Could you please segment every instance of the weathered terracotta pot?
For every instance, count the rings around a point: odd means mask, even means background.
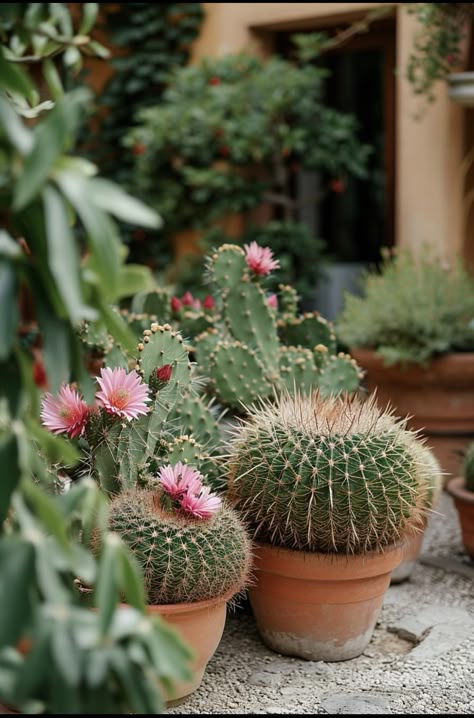
[[[418,532],[407,535],[403,542],[403,560],[392,572],[390,582],[392,584],[397,584],[409,579],[414,569],[419,555],[421,551],[426,526]]]
[[[474,560],[474,492],[470,491],[465,488],[465,481],[464,477],[460,476],[450,479],[447,484],[446,489],[451,496],[458,514],[461,529],[462,541],[465,549],[470,558]]]
[[[403,559],[403,544],[391,547],[382,552],[373,552],[363,555],[342,555],[314,553],[284,549],[265,544],[257,544],[255,554],[255,568],[256,584],[249,588],[249,598],[261,637],[264,643],[277,652],[316,661],[341,661],[356,657],[362,653],[370,641],[390,582],[391,573]]]
[[[225,596],[205,601],[170,605],[148,605],[147,609],[150,614],[157,614],[175,627],[183,639],[195,654],[192,664],[193,678],[189,681],[175,684],[173,692],[167,700],[168,705],[180,702],[200,686],[207,664],[214,654],[220,642],[225,627],[227,603],[229,596]]]
[[[433,450],[444,471],[448,474],[458,474],[462,458],[462,454],[474,436],[474,353],[452,353],[433,359],[427,367],[415,365],[404,367],[396,365],[386,367],[381,357],[369,349],[353,348],[350,353],[367,373],[366,380],[369,392],[376,392],[380,406],[391,405],[400,417],[410,416],[409,426],[414,429],[420,429],[428,439],[428,444]]]

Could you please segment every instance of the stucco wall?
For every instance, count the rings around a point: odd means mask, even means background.
[[[421,120],[416,120],[415,116],[419,103],[403,74],[412,45],[415,21],[399,3],[387,3],[394,6],[397,25],[397,51],[396,64],[399,72],[396,83],[396,190],[395,235],[398,244],[420,247],[426,242],[436,247],[447,255],[462,251],[464,244],[462,213],[463,182],[460,175],[463,152],[464,110],[448,100],[446,83],[439,83],[437,101],[430,107]],[[218,56],[244,49],[264,55],[267,51],[265,30],[284,29],[315,28],[332,24],[335,20],[355,17],[381,3],[203,3],[206,15],[201,36],[194,46],[193,61],[205,56]]]

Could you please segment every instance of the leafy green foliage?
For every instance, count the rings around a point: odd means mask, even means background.
[[[198,65],[179,69],[173,73],[160,103],[139,113],[139,124],[126,136],[125,145],[136,157],[135,185],[141,196],[158,209],[165,221],[166,231],[161,236],[169,241],[175,231],[191,228],[206,230],[226,215],[251,211],[264,202],[283,209],[286,220],[294,219],[297,208],[290,198],[289,186],[293,175],[300,168],[324,171],[335,178],[346,174],[364,177],[369,147],[358,142],[356,119],[351,115],[338,112],[324,104],[325,71],[310,63],[299,65],[274,57],[266,62],[242,53],[217,59],[205,59]]]
[[[125,348],[135,346],[133,334],[112,306],[123,295],[152,284],[149,270],[125,265],[126,256],[114,216],[155,229],[161,224],[158,215],[114,185],[96,178],[96,166],[69,154],[90,96],[81,87],[63,96],[57,62],[79,70],[83,53],[104,52],[88,35],[97,13],[97,3],[84,3],[72,10],[63,3],[6,3],[0,9],[0,209],[3,228],[0,234],[0,458],[5,475],[0,488],[0,701],[25,712],[56,714],[72,713],[161,713],[173,679],[188,679],[189,652],[174,633],[160,621],[146,617],[142,573],[118,538],[107,534],[104,519],[104,496],[87,480],[72,487],[50,472],[49,465],[74,466],[80,457],[77,449],[43,429],[39,423],[39,384],[54,391],[64,382],[78,379],[89,385],[78,329],[83,322],[98,322]],[[76,577],[91,587],[97,611],[81,606]],[[43,78],[42,95],[49,89],[52,99],[41,100],[31,75],[23,69],[31,63],[37,68],[35,78]],[[100,547],[94,555],[86,547],[92,535],[101,537]],[[118,600],[126,600],[132,607],[122,610]]]
[[[403,363],[427,364],[432,357],[456,351],[474,351],[474,281],[458,258],[450,263],[439,258],[426,248],[416,256],[408,250],[399,250],[392,256],[386,253],[379,272],[368,272],[363,278],[361,286],[364,296],[346,295],[344,308],[336,323],[338,333],[342,341],[350,347],[365,347],[375,349],[384,359],[386,364]]]
[[[409,57],[406,69],[406,75],[416,94],[425,96],[428,102],[433,102],[435,98],[434,87],[439,80],[445,80],[460,61],[461,44],[465,33],[465,21],[473,17],[473,7],[471,3],[410,3],[407,10],[416,17],[419,26],[414,38],[413,49]]]

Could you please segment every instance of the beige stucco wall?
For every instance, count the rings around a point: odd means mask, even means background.
[[[437,101],[430,107],[421,121],[414,118],[419,104],[403,74],[412,45],[413,34],[416,26],[413,18],[399,3],[384,3],[393,5],[397,23],[397,55],[396,62],[399,73],[396,83],[396,192],[395,231],[397,244],[421,247],[426,241],[448,256],[463,250],[462,201],[463,185],[460,171],[463,154],[463,109],[449,101],[445,83],[439,83]],[[381,3],[203,3],[206,15],[202,33],[194,49],[193,61],[205,56],[219,56],[244,49],[264,54],[267,50],[264,30],[314,28],[332,24],[334,20],[354,17]]]

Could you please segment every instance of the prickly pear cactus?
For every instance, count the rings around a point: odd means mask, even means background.
[[[181,394],[168,416],[168,422],[169,426],[178,429],[181,434],[192,434],[193,438],[201,444],[211,450],[217,447],[221,437],[219,427],[214,412],[214,400],[205,400],[203,396],[192,390],[188,389]]]
[[[342,353],[335,355],[326,355],[326,361],[320,365],[320,369],[318,379],[318,388],[323,397],[341,393],[353,393],[359,388],[363,373],[353,358],[349,355]]]
[[[336,337],[332,326],[327,320],[320,316],[316,311],[312,313],[305,313],[301,316],[286,322],[279,321],[279,330],[282,341],[287,345],[300,346],[306,347],[312,350],[318,345],[324,345],[332,355],[336,350]]]
[[[154,315],[161,324],[169,322],[171,317],[170,302],[171,297],[169,291],[164,287],[155,287],[153,289],[137,293],[133,298],[131,305],[131,312],[138,315],[145,314],[149,316]]]
[[[248,276],[244,250],[237,245],[223,244],[218,249],[218,250],[207,258],[207,271],[211,279],[216,285],[222,289],[238,286],[243,276]]]
[[[464,458],[463,467],[463,471],[465,479],[465,486],[468,491],[474,491],[474,442],[468,446],[466,454]]]
[[[290,285],[278,284],[278,319],[283,322],[286,323],[296,319],[298,308],[298,296],[296,290]]]
[[[207,392],[217,397],[219,402],[239,413],[245,413],[245,407],[262,398],[272,395],[285,387],[290,390],[311,391],[317,387],[323,395],[357,391],[363,372],[348,355],[336,354],[337,342],[332,325],[316,312],[297,315],[297,293],[290,285],[278,285],[278,295],[271,303],[263,287],[264,277],[250,271],[244,250],[236,245],[225,244],[207,258],[208,277],[213,281],[218,293],[217,302],[222,320],[212,329],[201,333],[192,344],[200,371],[209,379]]]
[[[154,456],[157,444],[164,431],[168,431],[167,421],[180,396],[188,390],[191,382],[191,365],[180,334],[176,332],[168,325],[152,324],[150,329],[144,331],[142,340],[138,346],[139,358],[136,369],[151,389],[152,402],[148,414],[130,423],[117,424],[107,429],[100,446],[95,449],[95,466],[102,487],[109,493],[114,493],[118,490],[135,486],[146,468],[149,458]]]
[[[317,393],[310,395],[285,393],[275,402],[266,401],[255,407],[232,440],[228,463],[229,497],[259,540],[293,549],[326,552],[359,553],[382,548],[399,540],[405,530],[420,522],[426,510],[427,487],[419,481],[420,457],[408,447],[403,434],[405,426],[377,408],[374,400],[362,402],[356,396],[324,397]],[[424,463],[424,470],[428,473],[434,470]]]
[[[219,341],[210,357],[209,369],[210,379],[209,383],[218,399],[224,406],[231,406],[242,411],[247,406],[261,397],[267,396],[272,392],[273,384],[266,372],[265,368],[256,351],[238,341],[229,342]]]
[[[243,525],[233,510],[224,504],[212,518],[202,519],[188,517],[176,512],[169,512],[161,508],[157,492],[134,490],[121,493],[109,505],[109,528],[120,534],[133,553],[143,570],[148,601],[152,604],[173,604],[200,601],[223,596],[231,596],[242,589],[247,582],[251,560],[250,543]]]

